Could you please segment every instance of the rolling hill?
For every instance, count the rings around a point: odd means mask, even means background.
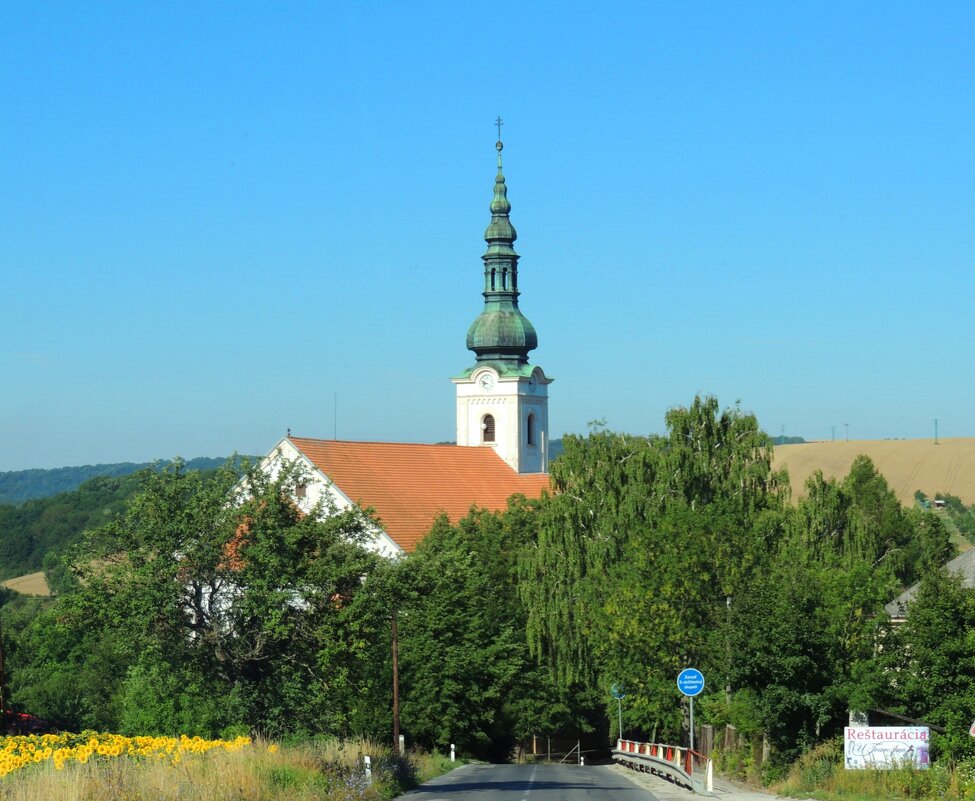
[[[100,464],[68,467],[0,472],[0,504],[19,504],[30,500],[48,497],[75,490],[88,480],[98,477],[123,477],[149,467],[158,468],[166,464],[170,460],[160,460],[155,462]],[[186,468],[193,470],[212,470],[223,464],[227,458],[200,457],[186,461]]]
[[[843,478],[847,475],[854,459],[861,454],[867,455],[886,479],[901,502],[906,505],[913,505],[915,491],[920,490],[932,497],[938,492],[956,495],[967,505],[975,504],[975,438],[948,438],[936,445],[932,439],[831,441],[775,446],[774,467],[788,470],[794,498],[803,497],[806,479],[818,468],[827,477]]]

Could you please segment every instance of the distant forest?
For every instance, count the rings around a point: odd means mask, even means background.
[[[773,445],[777,446],[779,445],[802,444],[807,441],[802,437],[796,436],[789,436],[779,435],[771,438]]]
[[[146,468],[165,464],[165,461],[151,463],[131,463],[101,464],[49,469],[34,469],[5,472],[0,472],[0,504],[17,504],[34,499],[47,497],[74,490],[90,479],[98,477],[120,477],[129,475]],[[206,470],[213,470],[225,462],[226,458],[214,458],[200,457],[186,462],[187,469]]]
[[[76,489],[49,497],[30,500],[20,505],[0,505],[0,579],[10,578],[44,569],[51,583],[58,584],[57,570],[64,552],[79,540],[83,531],[107,523],[126,508],[128,500],[140,489],[141,485],[135,473],[125,476],[99,476],[91,479]]]
[[[149,468],[161,469],[167,462],[138,465],[133,463],[0,473],[0,482],[15,477],[14,484],[34,496],[17,504],[0,502],[0,580],[44,570],[53,590],[60,590],[64,577],[62,556],[81,539],[83,532],[108,523],[126,509],[129,500],[143,487],[137,472]],[[185,463],[187,469],[213,474],[227,459],[197,458]],[[36,497],[43,486],[52,487],[73,481],[77,483],[67,491],[56,491],[48,497]],[[85,480],[77,477],[102,469],[108,471]],[[45,480],[49,474],[57,474],[52,480]]]

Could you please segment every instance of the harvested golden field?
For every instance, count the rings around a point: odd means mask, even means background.
[[[2,583],[5,588],[27,595],[42,596],[50,596],[50,590],[43,572],[37,572],[7,580]]]
[[[847,475],[854,459],[861,454],[867,455],[885,478],[901,502],[906,505],[914,505],[914,492],[919,489],[931,497],[940,492],[956,495],[967,505],[975,503],[975,438],[948,438],[935,445],[933,439],[830,441],[777,446],[774,453],[774,467],[788,469],[794,500],[803,496],[806,479],[818,468],[826,476],[841,479]]]

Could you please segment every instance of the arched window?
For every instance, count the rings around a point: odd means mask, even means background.
[[[489,414],[482,419],[482,442],[487,443],[491,443],[495,442],[495,418]]]
[[[530,413],[527,418],[526,433],[527,443],[529,446],[533,446],[537,444],[536,439],[536,418],[534,413]]]
[[[490,287],[493,292],[496,288],[496,269],[492,268],[490,275]]]
[[[508,290],[507,283],[508,273],[507,268],[502,268],[502,290]]]

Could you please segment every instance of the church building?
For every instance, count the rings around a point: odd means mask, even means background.
[[[438,515],[445,512],[453,523],[466,515],[472,506],[500,511],[513,493],[537,498],[549,486],[548,469],[548,378],[540,367],[528,364],[528,353],[537,347],[537,333],[518,306],[518,256],[513,247],[517,235],[509,217],[510,208],[502,165],[502,142],[497,142],[498,166],[485,241],[483,285],[484,309],[467,331],[467,348],[475,354],[474,364],[452,379],[456,393],[456,445],[441,445],[325,440],[286,435],[263,459],[264,468],[272,472],[282,464],[298,460],[311,478],[299,488],[297,504],[309,510],[325,496],[338,510],[354,505],[373,509],[381,525],[371,547],[390,556],[412,551],[429,530]]]

